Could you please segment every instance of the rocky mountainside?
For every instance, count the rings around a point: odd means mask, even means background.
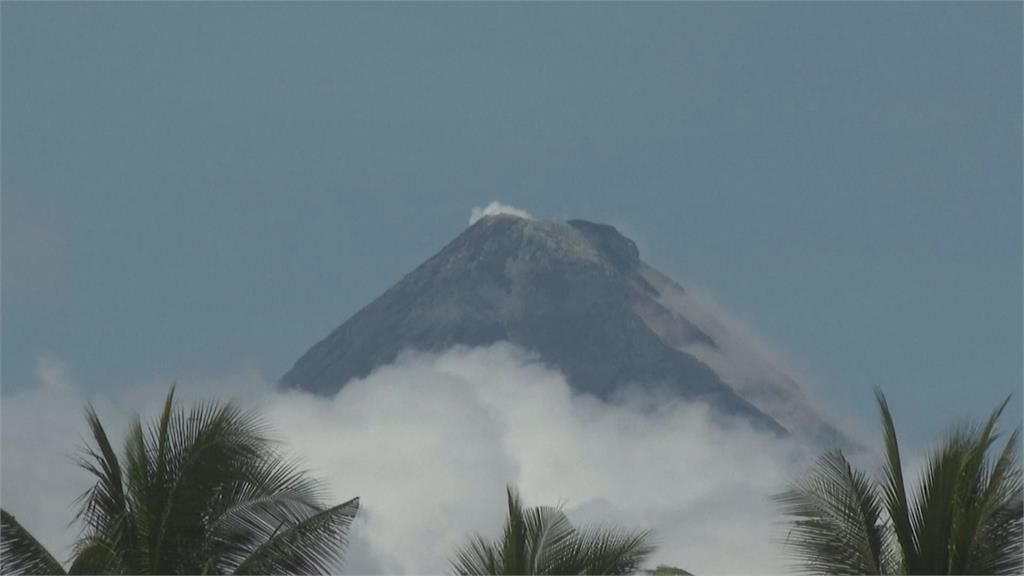
[[[437,352],[456,345],[481,346],[504,340],[536,353],[542,361],[563,371],[574,389],[608,399],[633,385],[708,403],[721,414],[743,418],[759,427],[798,435],[826,445],[847,445],[847,439],[810,406],[794,378],[762,356],[726,320],[640,259],[636,245],[611,226],[579,220],[565,222],[496,215],[479,219],[444,248],[302,355],[281,381],[282,386],[333,395],[350,379],[367,376],[375,367],[392,362],[404,348]]]

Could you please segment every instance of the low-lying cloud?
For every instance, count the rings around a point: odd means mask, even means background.
[[[661,548],[650,564],[670,563],[698,573],[777,572],[786,568],[779,545],[779,518],[770,498],[806,460],[799,448],[742,426],[718,423],[704,405],[627,394],[612,404],[572,392],[563,376],[523,351],[504,343],[484,348],[457,348],[441,354],[404,353],[397,361],[345,386],[333,399],[277,390],[264,379],[252,376],[180,383],[185,400],[210,395],[238,398],[261,409],[291,452],[328,485],[337,501],[359,495],[363,507],[353,535],[346,571],[356,573],[438,573],[447,571],[449,554],[473,532],[496,537],[503,519],[505,484],[518,485],[527,504],[562,504],[572,520],[652,529]],[[63,558],[75,533],[64,529],[71,516],[70,503],[89,483],[68,458],[82,438],[81,397],[67,385],[46,385],[2,398],[3,446],[2,503]],[[118,435],[135,407],[151,418],[167,388],[152,383],[129,394],[95,399],[102,418]]]
[[[493,201],[485,207],[476,207],[472,208],[469,223],[471,225],[484,217],[503,214],[516,216],[522,218],[531,219],[533,218],[527,211],[495,201]]]

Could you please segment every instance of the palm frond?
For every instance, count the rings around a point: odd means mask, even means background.
[[[360,501],[357,498],[317,513],[296,524],[281,527],[280,531],[258,547],[235,569],[234,574],[328,574],[338,571],[347,541],[347,532],[358,511]]]
[[[117,574],[122,572],[118,567],[116,555],[108,543],[98,539],[86,538],[76,547],[77,551],[67,574],[73,575],[106,574]]]
[[[893,418],[884,395],[876,388],[885,441],[885,459],[878,489],[865,475],[853,469],[839,451],[824,455],[809,478],[794,484],[777,498],[784,512],[793,518],[787,543],[791,545],[806,571],[817,573],[886,573],[931,574],[1023,573],[1024,480],[1017,460],[1019,429],[1010,436],[997,459],[988,456],[999,437],[997,425],[1009,399],[998,406],[981,426],[954,428],[926,459],[923,473],[908,494]]]
[[[195,572],[202,571],[205,561],[199,554],[209,537],[208,528],[211,513],[227,487],[242,480],[251,468],[261,462],[269,448],[269,440],[263,436],[263,424],[254,414],[242,411],[232,404],[203,403],[188,412],[176,411],[166,427],[168,444],[163,461],[157,465],[157,470],[164,469],[166,474],[152,474],[147,490],[151,504],[148,527],[150,556],[149,570],[155,573],[164,573],[173,569]],[[160,436],[151,435],[147,449],[152,453],[159,453],[160,449],[155,443],[164,441]]]
[[[312,572],[328,570],[328,564],[339,559],[344,549],[346,530],[358,506],[356,500],[325,510],[321,485],[275,451],[264,423],[255,413],[242,410],[230,403],[205,402],[186,410],[175,407],[175,388],[171,387],[159,416],[146,427],[137,417],[125,437],[123,461],[117,457],[93,408],[85,412],[94,438],[78,462],[96,478],[93,487],[79,498],[78,517],[85,525],[73,562],[74,570],[131,573],[224,573],[237,570]]]
[[[879,388],[874,389],[879,408],[883,426],[885,450],[885,462],[883,466],[883,490],[885,507],[893,527],[900,550],[901,561],[905,570],[909,573],[914,573],[917,565],[918,543],[910,518],[911,513],[910,504],[906,490],[898,441],[892,416],[886,398]]]
[[[974,562],[975,542],[981,523],[985,521],[990,507],[986,502],[986,497],[992,494],[988,487],[992,474],[989,469],[988,452],[998,437],[997,423],[1009,400],[1008,397],[992,414],[980,431],[970,431],[967,436],[966,443],[952,503],[952,517],[948,547],[949,551],[948,570],[952,573],[968,573]],[[1010,443],[1016,443],[1011,436]]]
[[[83,453],[78,459],[78,464],[95,478],[94,485],[77,499],[78,511],[75,518],[83,522],[86,532],[93,535],[102,534],[102,538],[110,544],[112,550],[119,556],[118,563],[130,572],[138,572],[137,559],[134,555],[136,538],[134,522],[125,489],[122,466],[94,409],[90,404],[85,414],[95,447],[86,446],[82,448]]]
[[[1018,499],[1009,502],[993,512],[978,532],[974,557],[968,573],[981,574],[1024,574],[1024,548],[1022,548],[1022,536],[1024,536],[1024,500]]]
[[[455,556],[451,563],[453,573],[462,576],[487,575],[496,575],[505,573],[501,563],[500,554],[495,544],[486,540],[481,536],[475,535],[466,546],[456,552]]]
[[[141,572],[151,565],[152,560],[153,518],[159,516],[159,504],[152,490],[154,482],[154,468],[153,455],[146,444],[143,426],[140,418],[136,416],[130,424],[125,437],[123,452],[124,462],[122,469],[127,502],[127,518],[126,525],[131,531],[131,540],[119,539],[113,532],[117,532],[117,525],[93,525],[90,541],[101,541],[107,543],[115,556],[120,559],[119,564]]]
[[[1019,450],[1020,430],[1019,427],[1011,434],[999,456],[986,471],[985,478],[985,487],[981,502],[994,508],[1000,507],[1002,503],[1020,496],[1022,486],[1021,469],[1017,462]]]
[[[1024,493],[1024,484],[1020,467],[1017,463],[1019,428],[1011,434],[998,458],[986,471],[983,493],[977,506],[979,518],[975,535],[970,544],[970,555],[961,568],[964,573],[993,574],[1024,574]]]
[[[810,476],[776,497],[784,513],[795,519],[787,541],[795,551],[803,569],[812,573],[847,574],[882,574],[887,572],[891,563],[889,547],[884,527],[882,502],[869,478],[852,467],[840,451],[833,451],[821,457]]]
[[[962,474],[973,445],[971,431],[953,430],[927,460],[924,472],[916,487],[911,508],[911,520],[917,541],[917,562],[910,572],[916,574],[941,574],[950,573],[951,545],[958,492],[962,479]]]
[[[126,442],[127,468],[131,496],[139,538],[146,543],[140,551],[139,565],[148,567],[150,571],[159,572],[165,552],[162,545],[170,491],[174,480],[171,462],[171,454],[174,449],[170,436],[170,427],[174,417],[174,401],[176,386],[172,385],[165,399],[163,408],[158,418],[144,429],[138,418],[130,431]]]
[[[502,563],[502,567],[505,574],[527,574],[529,565],[527,557],[527,534],[526,515],[520,497],[514,489],[507,487],[507,516],[500,555]]]
[[[564,513],[560,509],[549,507],[537,507],[529,510],[524,514],[526,529],[526,546],[525,555],[529,574],[543,574],[563,556],[576,531]]]
[[[655,550],[649,531],[625,531],[604,527],[578,529],[564,547],[561,558],[549,568],[546,574],[635,574]]]
[[[64,568],[35,537],[17,521],[15,517],[5,510],[0,510],[0,573],[13,575],[26,574],[65,574]]]
[[[517,492],[511,486],[507,490],[507,504],[508,512],[501,540],[489,542],[479,536],[474,536],[466,546],[457,551],[451,563],[453,572],[461,575],[536,574],[632,574],[653,552],[649,531],[625,532],[609,528],[589,528],[577,531],[560,509],[548,507],[524,508]]]
[[[264,542],[273,536],[281,527],[296,524],[323,509],[321,502],[322,490],[320,483],[312,479],[302,470],[278,456],[269,456],[251,463],[239,480],[222,488],[209,513],[206,541],[200,555],[206,559],[215,558],[220,570],[231,571],[249,556],[255,543]]]

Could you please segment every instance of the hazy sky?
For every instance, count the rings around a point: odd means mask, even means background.
[[[910,441],[918,444],[961,416],[981,416],[1009,393],[1018,392],[1011,416],[1019,422],[1022,375],[1022,16],[1020,3],[557,4],[124,4],[3,3],[2,11],[2,383],[5,394],[32,385],[39,357],[59,357],[86,393],[152,380],[253,369],[275,379],[307,348],[464,229],[471,209],[497,199],[540,216],[611,222],[637,241],[645,260],[685,284],[702,288],[806,370],[829,404],[871,425],[876,420],[870,387],[883,386]]]

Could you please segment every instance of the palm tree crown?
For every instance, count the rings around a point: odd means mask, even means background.
[[[502,537],[496,541],[490,542],[479,536],[474,537],[452,560],[452,569],[458,575],[489,575],[590,574],[630,574],[637,571],[640,564],[654,552],[648,531],[622,532],[606,528],[575,529],[560,509],[547,507],[524,508],[516,491],[509,487],[507,491],[508,513]]]
[[[981,427],[963,427],[953,430],[927,459],[922,477],[914,483],[912,492],[908,493],[893,420],[884,395],[876,390],[885,439],[885,459],[880,483],[853,468],[839,450],[824,455],[811,475],[793,485],[777,498],[786,514],[793,518],[788,541],[806,572],[836,574],[1023,574],[1022,549],[1024,506],[1021,469],[1017,460],[1019,428],[1011,434],[996,458],[989,455],[999,436],[996,425],[1008,401],[1004,401]]]
[[[276,451],[260,418],[229,403],[203,403],[187,411],[175,407],[173,387],[158,418],[145,428],[138,418],[129,429],[121,458],[116,454],[95,411],[90,406],[85,412],[94,445],[86,447],[78,463],[95,478],[95,484],[79,498],[77,519],[85,526],[75,549],[69,573],[195,574],[326,573],[336,570],[345,547],[347,531],[358,510],[358,498],[329,508],[322,505],[323,488]],[[64,573],[63,567],[7,512],[3,512],[0,570],[4,573]]]

